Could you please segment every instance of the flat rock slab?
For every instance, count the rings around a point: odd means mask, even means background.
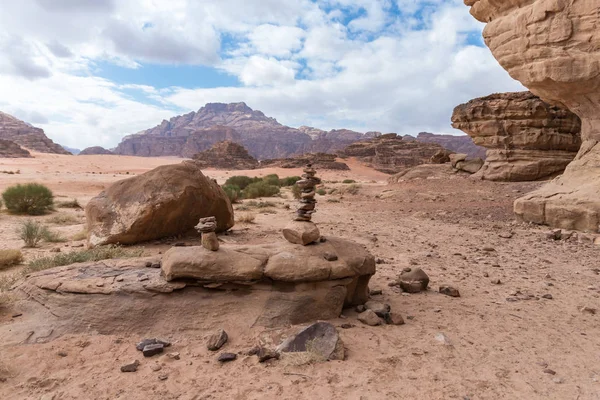
[[[277,348],[277,352],[310,352],[316,355],[323,360],[344,360],[344,346],[335,326],[327,322],[317,322],[303,329],[295,335],[288,338]]]

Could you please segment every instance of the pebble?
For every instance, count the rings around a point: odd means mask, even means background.
[[[12,318],[16,318],[21,316],[24,314],[20,313],[16,313],[12,315]]]
[[[381,319],[374,311],[369,309],[358,315],[358,320],[363,323],[370,326],[375,326],[382,325],[383,321]]]
[[[167,353],[167,357],[171,359],[178,360],[180,359],[180,353],[178,352],[170,352],[172,353]]]
[[[279,359],[280,356],[279,353],[273,350],[261,347],[258,352],[257,355],[259,359],[259,362],[262,363],[272,359]]]
[[[212,351],[216,351],[220,349],[228,340],[228,336],[226,332],[222,329],[220,329],[212,335],[210,336],[208,340],[207,345],[208,350]]]
[[[136,360],[128,364],[124,365],[120,367],[121,372],[136,372],[138,367],[140,364],[138,360]]]
[[[451,286],[445,285],[443,285],[439,287],[439,293],[452,297],[460,297],[460,293],[459,293],[458,289],[455,288]]]
[[[386,313],[385,319],[386,323],[392,325],[401,325],[405,324],[404,320],[400,314],[396,312],[391,312],[387,314]]]
[[[500,279],[492,279],[491,282],[493,284],[500,285],[502,283]]]
[[[484,246],[482,250],[486,252],[492,252],[496,251],[495,248],[488,246]]]
[[[547,299],[553,299],[553,296],[550,294],[544,294],[542,297],[542,298]]]
[[[164,374],[160,375],[158,377],[159,380],[163,381],[168,379],[168,375]]]
[[[580,309],[580,311],[584,313],[588,313],[594,315],[596,314],[597,310],[594,308],[589,307],[585,306]]]
[[[155,372],[160,371],[162,369],[161,365],[157,364],[152,364],[150,367],[151,370]]]
[[[68,354],[64,351],[60,351],[56,354],[58,354],[58,356],[63,357],[67,357]]]
[[[435,335],[435,340],[442,344],[446,345],[447,346],[452,346],[451,340],[443,333],[439,333]]]
[[[556,375],[556,372],[554,370],[547,368],[543,370],[544,373],[552,375]]]
[[[334,253],[326,252],[323,257],[324,257],[325,260],[330,261],[334,261],[338,260],[338,256]]]
[[[345,323],[339,326],[343,329],[349,329],[354,327],[355,325],[347,323]]]
[[[370,295],[374,296],[375,295],[382,295],[382,293],[383,293],[381,289],[372,289],[374,290],[370,290]]]
[[[233,353],[223,353],[219,355],[218,360],[218,361],[223,363],[233,361],[237,359],[237,355]]]

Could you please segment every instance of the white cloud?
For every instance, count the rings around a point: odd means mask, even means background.
[[[289,57],[293,52],[301,48],[302,44],[302,40],[305,34],[304,30],[300,28],[291,26],[278,26],[270,24],[263,24],[256,27],[248,36],[253,49],[258,53],[271,56]]]

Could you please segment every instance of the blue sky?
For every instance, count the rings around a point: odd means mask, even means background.
[[[91,3],[73,0],[25,0],[0,3],[0,105],[0,109],[45,129],[48,135],[61,144],[80,148],[95,145],[114,147],[123,136],[154,126],[175,115],[199,109],[207,102],[243,102],[291,126],[309,125],[324,129],[342,128],[416,134],[421,131],[459,134],[448,124],[453,107],[472,98],[495,92],[522,89],[496,62],[481,40],[482,25],[472,18],[462,0],[160,0],[97,0]]]

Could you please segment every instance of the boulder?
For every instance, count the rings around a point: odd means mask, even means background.
[[[543,100],[553,105],[569,109],[581,119],[582,127],[581,134],[582,144],[576,157],[567,167],[563,175],[537,190],[515,201],[515,212],[521,220],[562,228],[598,232],[600,228],[600,69],[598,61],[600,57],[600,47],[596,45],[600,39],[600,17],[597,0],[562,1],[550,0],[511,1],[502,2],[491,0],[467,0],[466,4],[471,6],[471,14],[480,21],[487,23],[483,33],[484,40],[498,61],[511,75]]]
[[[473,174],[477,173],[482,167],[484,165],[484,161],[479,158],[475,158],[477,159],[473,159],[456,162],[455,169]]]
[[[450,154],[449,157],[452,167],[456,167],[457,163],[464,161],[467,159],[468,155],[463,153],[457,153],[453,154]]]
[[[319,240],[320,236],[320,232],[317,226],[313,222],[307,221],[294,221],[289,224],[283,229],[283,235],[285,239],[291,243],[295,244],[306,245],[313,243]]]
[[[90,246],[113,243],[132,244],[181,234],[191,230],[201,217],[215,216],[217,220],[217,231],[224,231],[232,227],[234,223],[232,206],[226,194],[216,182],[204,176],[199,166],[194,161],[186,161],[180,164],[162,166],[138,176],[116,182],[89,202],[86,208],[88,239]]]
[[[405,291],[409,293],[417,293],[421,291],[426,291],[429,283],[429,278],[427,274],[420,268],[414,268],[409,271],[403,271],[398,278],[398,282],[401,288]]]
[[[472,100],[455,108],[452,117],[452,126],[465,132],[471,136],[476,144],[488,148],[486,160],[480,173],[481,179],[497,181],[531,181],[546,178],[563,172],[566,167],[574,158],[581,144],[581,121],[576,115],[566,109],[548,104],[530,92],[500,93]]]
[[[317,322],[303,329],[296,334],[288,338],[275,349],[280,353],[303,352],[309,352],[317,356],[323,360],[344,360],[344,346],[336,328],[331,324],[327,322]]]
[[[451,161],[449,156],[454,153],[450,151],[445,149],[442,149],[435,153],[430,159],[430,163],[435,164],[443,164]]]

